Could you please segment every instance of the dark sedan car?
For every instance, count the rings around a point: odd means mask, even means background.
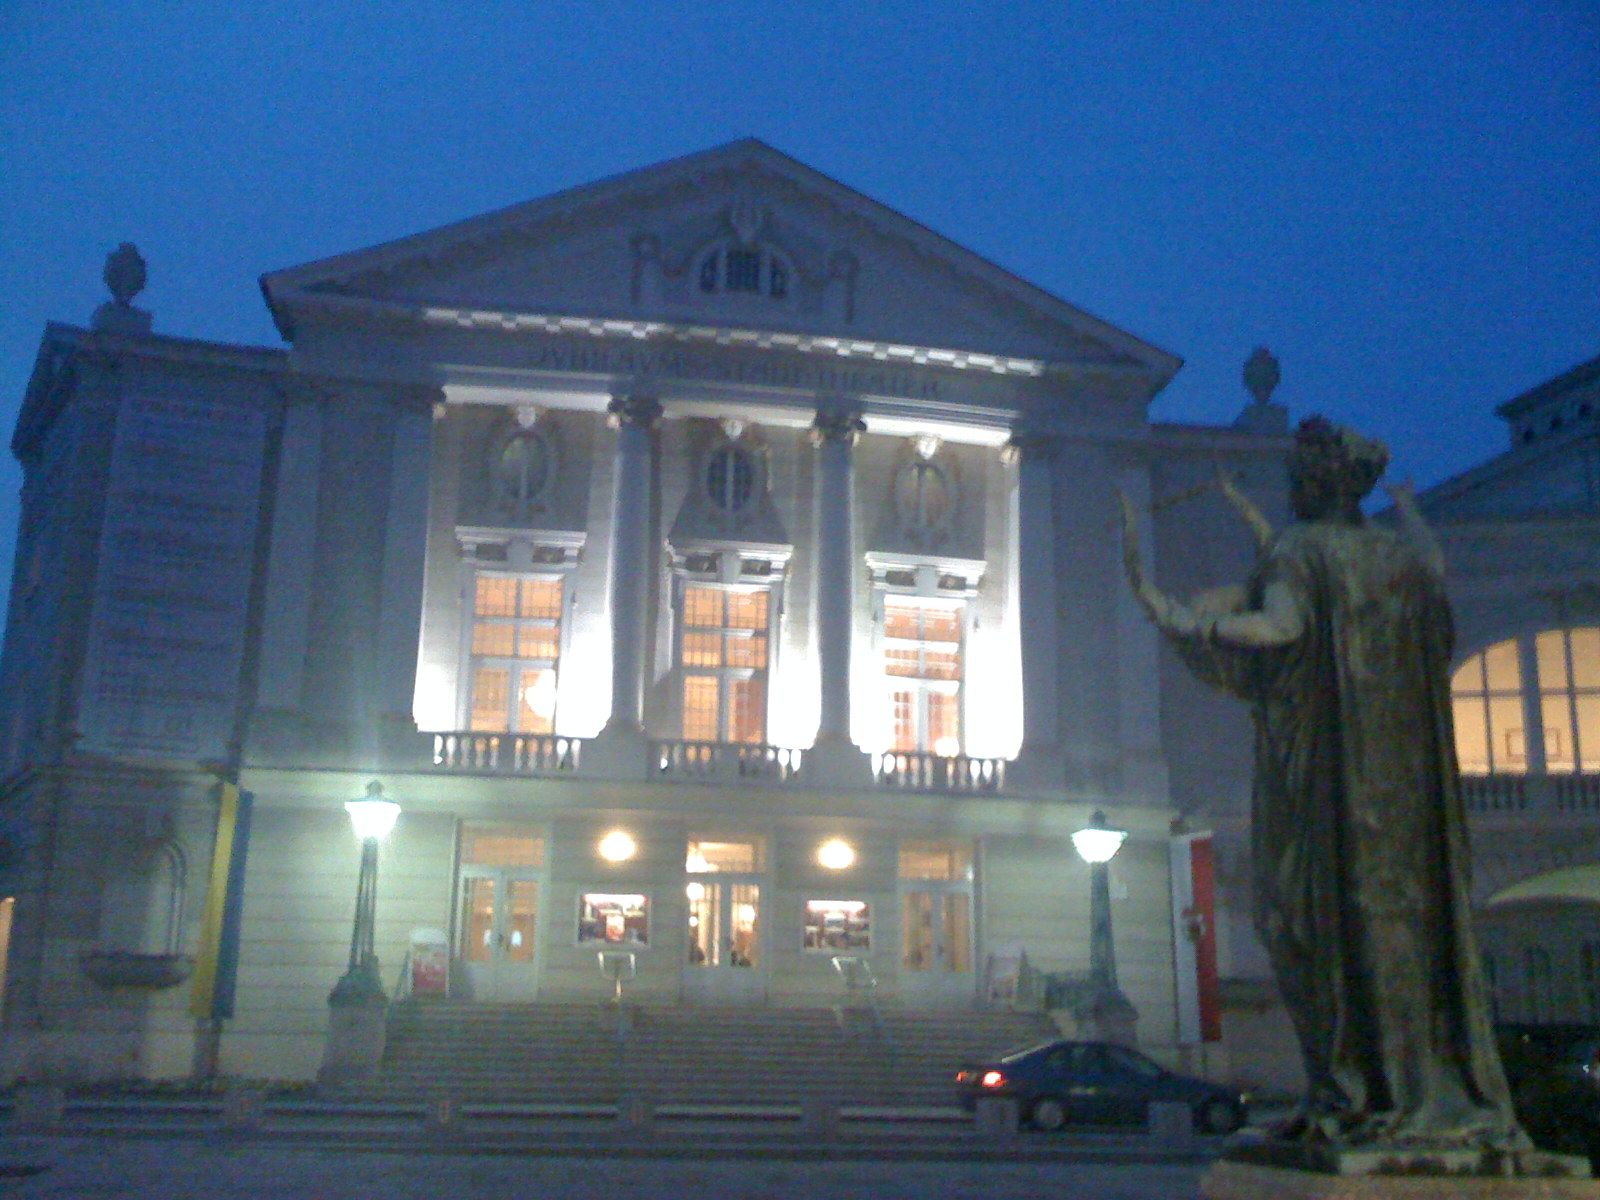
[[[959,1101],[970,1112],[982,1096],[1016,1097],[1024,1117],[1038,1129],[1055,1130],[1070,1122],[1103,1124],[1145,1122],[1152,1102],[1186,1103],[1193,1113],[1196,1130],[1218,1135],[1234,1132],[1245,1122],[1247,1097],[1214,1083],[1169,1071],[1142,1054],[1116,1044],[1059,1040],[1009,1054],[992,1063],[965,1066],[956,1077]]]

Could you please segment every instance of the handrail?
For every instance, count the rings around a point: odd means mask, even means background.
[[[632,979],[636,974],[636,956],[634,952],[628,951],[599,950],[596,956],[601,974],[613,982],[613,990],[610,1000],[613,1005],[620,1008],[623,997],[623,978]]]

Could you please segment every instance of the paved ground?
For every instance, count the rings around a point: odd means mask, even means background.
[[[410,1155],[143,1137],[136,1139],[0,1136],[0,1196],[25,1200],[251,1200],[270,1196],[294,1200],[781,1200],[1034,1200],[1193,1200],[1203,1166],[898,1162],[824,1162],[530,1157],[437,1153]],[[21,1166],[47,1166],[48,1170],[24,1177],[16,1172]]]

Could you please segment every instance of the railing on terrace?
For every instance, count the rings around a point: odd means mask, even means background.
[[[1469,815],[1478,816],[1510,815],[1526,813],[1559,813],[1600,817],[1600,774],[1577,774],[1527,775],[1496,774],[1492,775],[1467,775],[1462,778],[1465,807]]]
[[[953,792],[996,792],[1004,788],[1006,760],[997,758],[946,757],[930,753],[889,752],[873,755],[873,775],[881,786],[911,790]]]
[[[434,734],[433,765],[450,769],[475,772],[533,775],[573,772],[580,767],[581,743],[579,739],[549,735],[463,732],[448,732]]]
[[[747,780],[783,784],[799,781],[804,752],[799,749],[760,744],[740,744],[674,740],[653,743],[654,759],[661,774],[670,778]]]
[[[773,786],[804,786],[806,750],[765,744],[742,744],[679,740],[653,740],[650,761],[656,776],[670,780],[743,783]],[[439,769],[472,773],[537,776],[582,774],[582,739],[550,735],[449,731],[433,733],[432,764]],[[898,790],[949,793],[998,793],[1005,788],[1006,760],[901,752],[872,754],[872,773],[877,786]]]

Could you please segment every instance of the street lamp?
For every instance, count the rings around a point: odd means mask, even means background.
[[[374,948],[376,891],[379,843],[391,831],[400,812],[400,805],[384,797],[381,783],[374,781],[367,785],[366,796],[345,803],[353,830],[362,847],[355,913],[347,971],[335,986],[330,996],[330,1004],[337,1005],[386,1001]]]
[[[1109,864],[1127,836],[1126,831],[1109,827],[1104,812],[1095,810],[1088,826],[1072,834],[1073,846],[1090,868],[1091,902],[1090,974],[1089,981],[1089,1014],[1097,1029],[1097,1036],[1109,1041],[1132,1042],[1137,1013],[1118,985],[1112,927],[1109,879]]]

